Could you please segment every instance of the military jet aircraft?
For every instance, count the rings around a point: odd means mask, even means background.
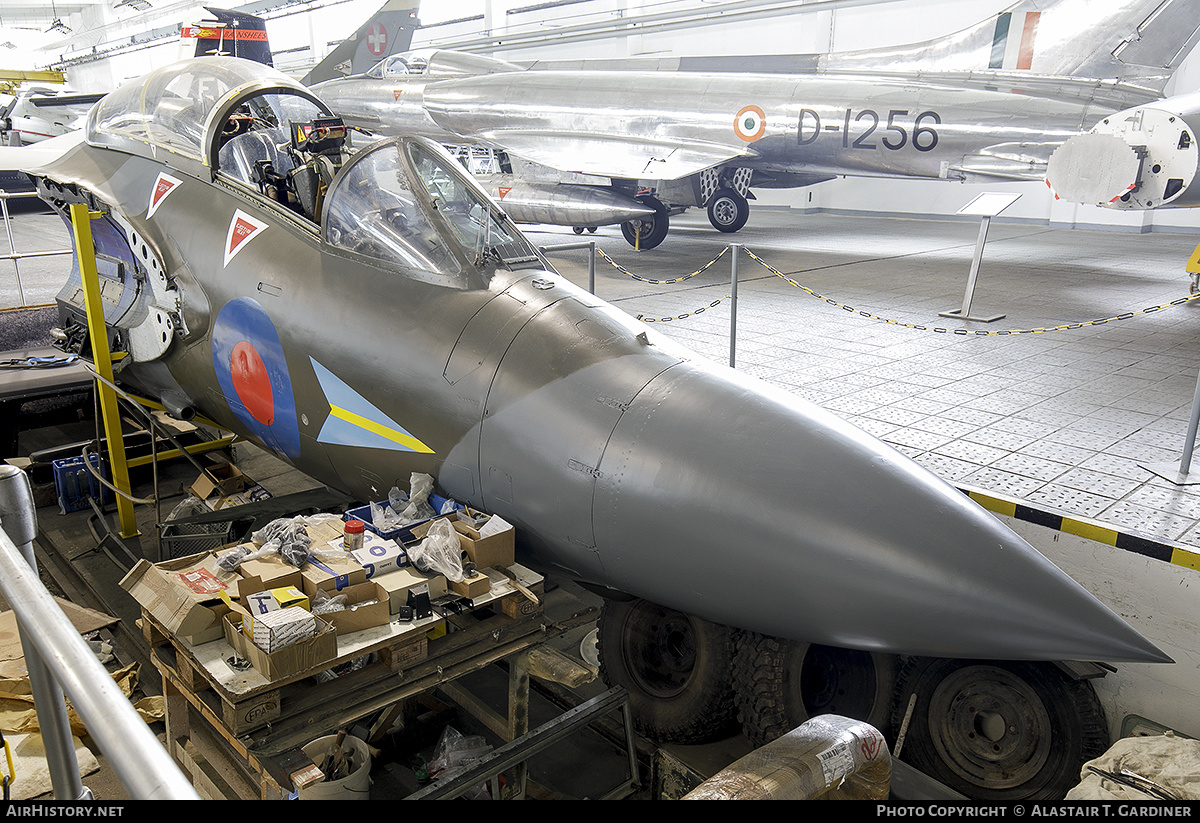
[[[1028,0],[951,36],[906,47],[815,55],[592,62],[543,62],[526,67],[484,57],[447,52],[393,56],[362,76],[321,84],[317,90],[346,121],[382,133],[417,133],[447,142],[471,140],[565,174],[590,176],[592,184],[638,200],[655,213],[623,223],[624,236],[638,248],[654,248],[667,236],[670,214],[689,207],[706,208],[713,227],[731,233],[746,224],[753,189],[801,187],[840,176],[897,177],[961,181],[1044,180],[1050,154],[1065,141],[1122,110],[1157,102],[1168,79],[1198,39],[1200,1],[1186,0]],[[1180,173],[1149,170],[1145,180],[1126,167],[1119,185],[1161,190]],[[1183,188],[1171,183],[1171,194],[1124,200],[1121,206],[1145,208],[1184,202]],[[1180,103],[1194,117],[1195,104]]]
[[[17,90],[0,112],[0,143],[12,146],[19,146],[37,143],[80,127],[81,122],[94,103],[104,95],[66,92],[39,86]]]
[[[514,523],[523,560],[557,570],[606,596],[601,649],[606,677],[629,688],[640,726],[661,739],[699,740],[730,721],[736,631],[871,652],[1017,661],[1170,661],[1165,654],[964,494],[887,445],[795,396],[696,356],[561,277],[463,168],[439,144],[421,137],[392,138],[351,149],[343,123],[315,93],[274,69],[231,57],[187,60],[123,85],[94,106],[84,130],[0,157],[23,162],[43,198],[60,212],[81,201],[102,215],[91,221],[107,326],[122,384],[185,418],[198,411],[333,486],[375,501],[419,471],[433,476],[441,493]],[[77,271],[58,297],[64,347],[90,355]]]
[[[381,59],[394,53],[406,50],[411,42],[412,33],[420,24],[416,16],[420,0],[387,0],[353,35],[342,42],[303,77],[302,81],[306,86],[327,80],[364,73]]]

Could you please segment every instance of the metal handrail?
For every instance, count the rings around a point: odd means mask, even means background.
[[[13,264],[21,308],[26,306],[23,287],[18,260],[30,257],[50,256],[72,254],[74,249],[49,250],[29,252],[17,252],[11,226],[11,220],[7,203],[9,199],[30,196],[24,193],[0,192],[0,217],[4,224],[10,250],[9,254],[0,254],[0,260],[11,260]]]
[[[59,608],[39,578],[31,548],[36,526],[31,487],[23,470],[0,465],[0,590],[22,626],[21,637],[57,800],[90,799],[90,793],[81,785],[62,698],[64,692],[132,799],[138,800],[159,799],[200,799],[196,791],[77,630]]]

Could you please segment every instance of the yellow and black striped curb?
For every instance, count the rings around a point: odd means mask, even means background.
[[[991,512],[1087,539],[1153,559],[1193,569],[1200,570],[1200,553],[1168,545],[1147,537],[1127,532],[1122,532],[1091,522],[1078,520],[972,490],[959,489],[981,506]]]
[[[858,310],[820,294],[779,271],[749,250],[744,250],[749,256],[773,274],[793,286],[816,298],[847,311],[863,317],[906,328],[958,335],[989,336],[1003,336],[1044,333],[1054,331],[1063,331],[1097,326],[1116,321],[1141,316],[1200,299],[1200,292],[1162,304],[1110,317],[1049,327],[1026,329],[993,330],[937,327],[914,323],[906,323],[880,316],[866,311]]]

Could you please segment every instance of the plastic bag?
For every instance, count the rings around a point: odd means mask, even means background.
[[[310,610],[312,614],[320,615],[345,610],[347,607],[347,595],[343,594],[331,596],[324,590],[318,590],[313,599]]]
[[[433,488],[433,480],[430,475],[422,473],[412,473],[410,477],[410,491],[407,495],[397,487],[391,488],[387,505],[383,505],[373,502],[369,504],[372,524],[380,531],[389,531],[398,527],[430,518],[436,515],[428,500]]]
[[[441,574],[453,582],[460,582],[464,579],[461,544],[458,534],[448,519],[439,519],[432,523],[426,536],[418,545],[407,550],[410,561],[422,572],[432,572]]]
[[[311,539],[306,530],[304,517],[299,516],[292,518],[282,518],[271,521],[265,526],[251,535],[252,541],[262,549],[264,553],[277,552],[291,565],[299,569],[308,559]]]
[[[435,749],[433,760],[429,763],[428,771],[431,778],[436,779],[459,767],[468,765],[486,756],[491,751],[491,747],[482,736],[467,736],[447,725]],[[474,799],[486,799],[489,795],[482,784],[474,790],[466,792],[463,796]]]
[[[244,545],[240,545],[220,555],[215,565],[218,570],[226,574],[232,574],[236,572],[240,566],[250,555],[256,552],[248,546]]]
[[[194,495],[188,494],[182,501],[175,506],[165,519],[163,523],[171,521],[209,512],[210,511],[204,501]]]

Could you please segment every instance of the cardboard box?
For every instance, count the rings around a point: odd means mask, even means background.
[[[341,611],[321,612],[319,603],[313,604],[318,610],[319,616],[333,624],[338,634],[343,635],[369,628],[387,624],[390,619],[390,596],[387,590],[370,581],[365,583],[350,586],[339,591],[334,596],[345,595],[347,608]]]
[[[243,618],[243,632],[248,633],[256,646],[265,652],[274,653],[309,638],[315,637],[319,629],[316,617],[306,610],[298,607],[270,610],[261,614],[251,614]]]
[[[244,491],[246,483],[246,478],[238,468],[230,463],[220,463],[209,468],[207,473],[201,473],[193,483],[188,487],[188,491],[201,500],[206,500],[214,495],[221,498]]]
[[[473,576],[465,578],[460,582],[448,581],[449,589],[454,593],[471,599],[487,593],[490,589],[490,579],[485,575],[477,572]]]
[[[485,537],[471,525],[456,518],[453,522],[462,539],[463,547],[468,556],[480,568],[512,565],[515,561],[515,528],[494,514],[488,524],[482,525],[482,531],[486,533],[499,527],[498,531]]]
[[[339,591],[349,586],[366,582],[367,578],[365,568],[352,559],[338,560],[311,557],[301,569],[302,581],[301,588],[310,598],[314,598],[318,589],[330,592]]]
[[[288,563],[279,554],[244,562],[237,569],[243,578],[256,578],[260,580],[263,588],[269,589],[290,586],[302,588],[302,576],[300,570]]]
[[[286,608],[297,607],[306,610],[310,610],[310,599],[294,586],[290,586],[244,594],[241,599],[244,606],[251,615],[260,615],[268,612]]]
[[[379,576],[372,580],[387,593],[390,614],[396,614],[399,606],[406,605],[408,590],[418,585],[428,584],[430,598],[435,599],[447,593],[447,581],[443,575],[425,575],[411,567],[405,567]]]
[[[351,555],[366,571],[368,580],[408,565],[409,561],[406,553],[401,546],[394,541],[385,539],[370,531],[364,533],[363,548],[351,551]],[[329,542],[330,546],[341,547],[341,540],[337,539]]]
[[[498,533],[483,537],[470,525],[452,517],[451,521],[459,535],[461,548],[479,569],[494,566],[509,566],[515,562],[515,528],[501,520],[503,527]],[[413,530],[414,541],[418,542],[425,537],[434,520],[430,520],[418,525]]]
[[[343,531],[343,521],[331,518],[312,525],[305,526],[305,531],[315,545],[324,544],[334,540],[338,541],[339,549]]]
[[[318,617],[313,618],[317,625],[317,634],[274,652],[266,652],[259,648],[242,632],[242,620],[248,616],[239,606],[222,618],[222,626],[226,640],[233,648],[237,655],[250,661],[254,668],[268,680],[275,681],[315,668],[337,657],[337,635],[332,625]]]
[[[223,635],[222,620],[230,608],[220,595],[237,596],[236,579],[222,575],[215,569],[216,557],[211,551],[191,556],[154,565],[141,559],[119,583],[122,587],[169,632],[195,645],[219,639]]]

